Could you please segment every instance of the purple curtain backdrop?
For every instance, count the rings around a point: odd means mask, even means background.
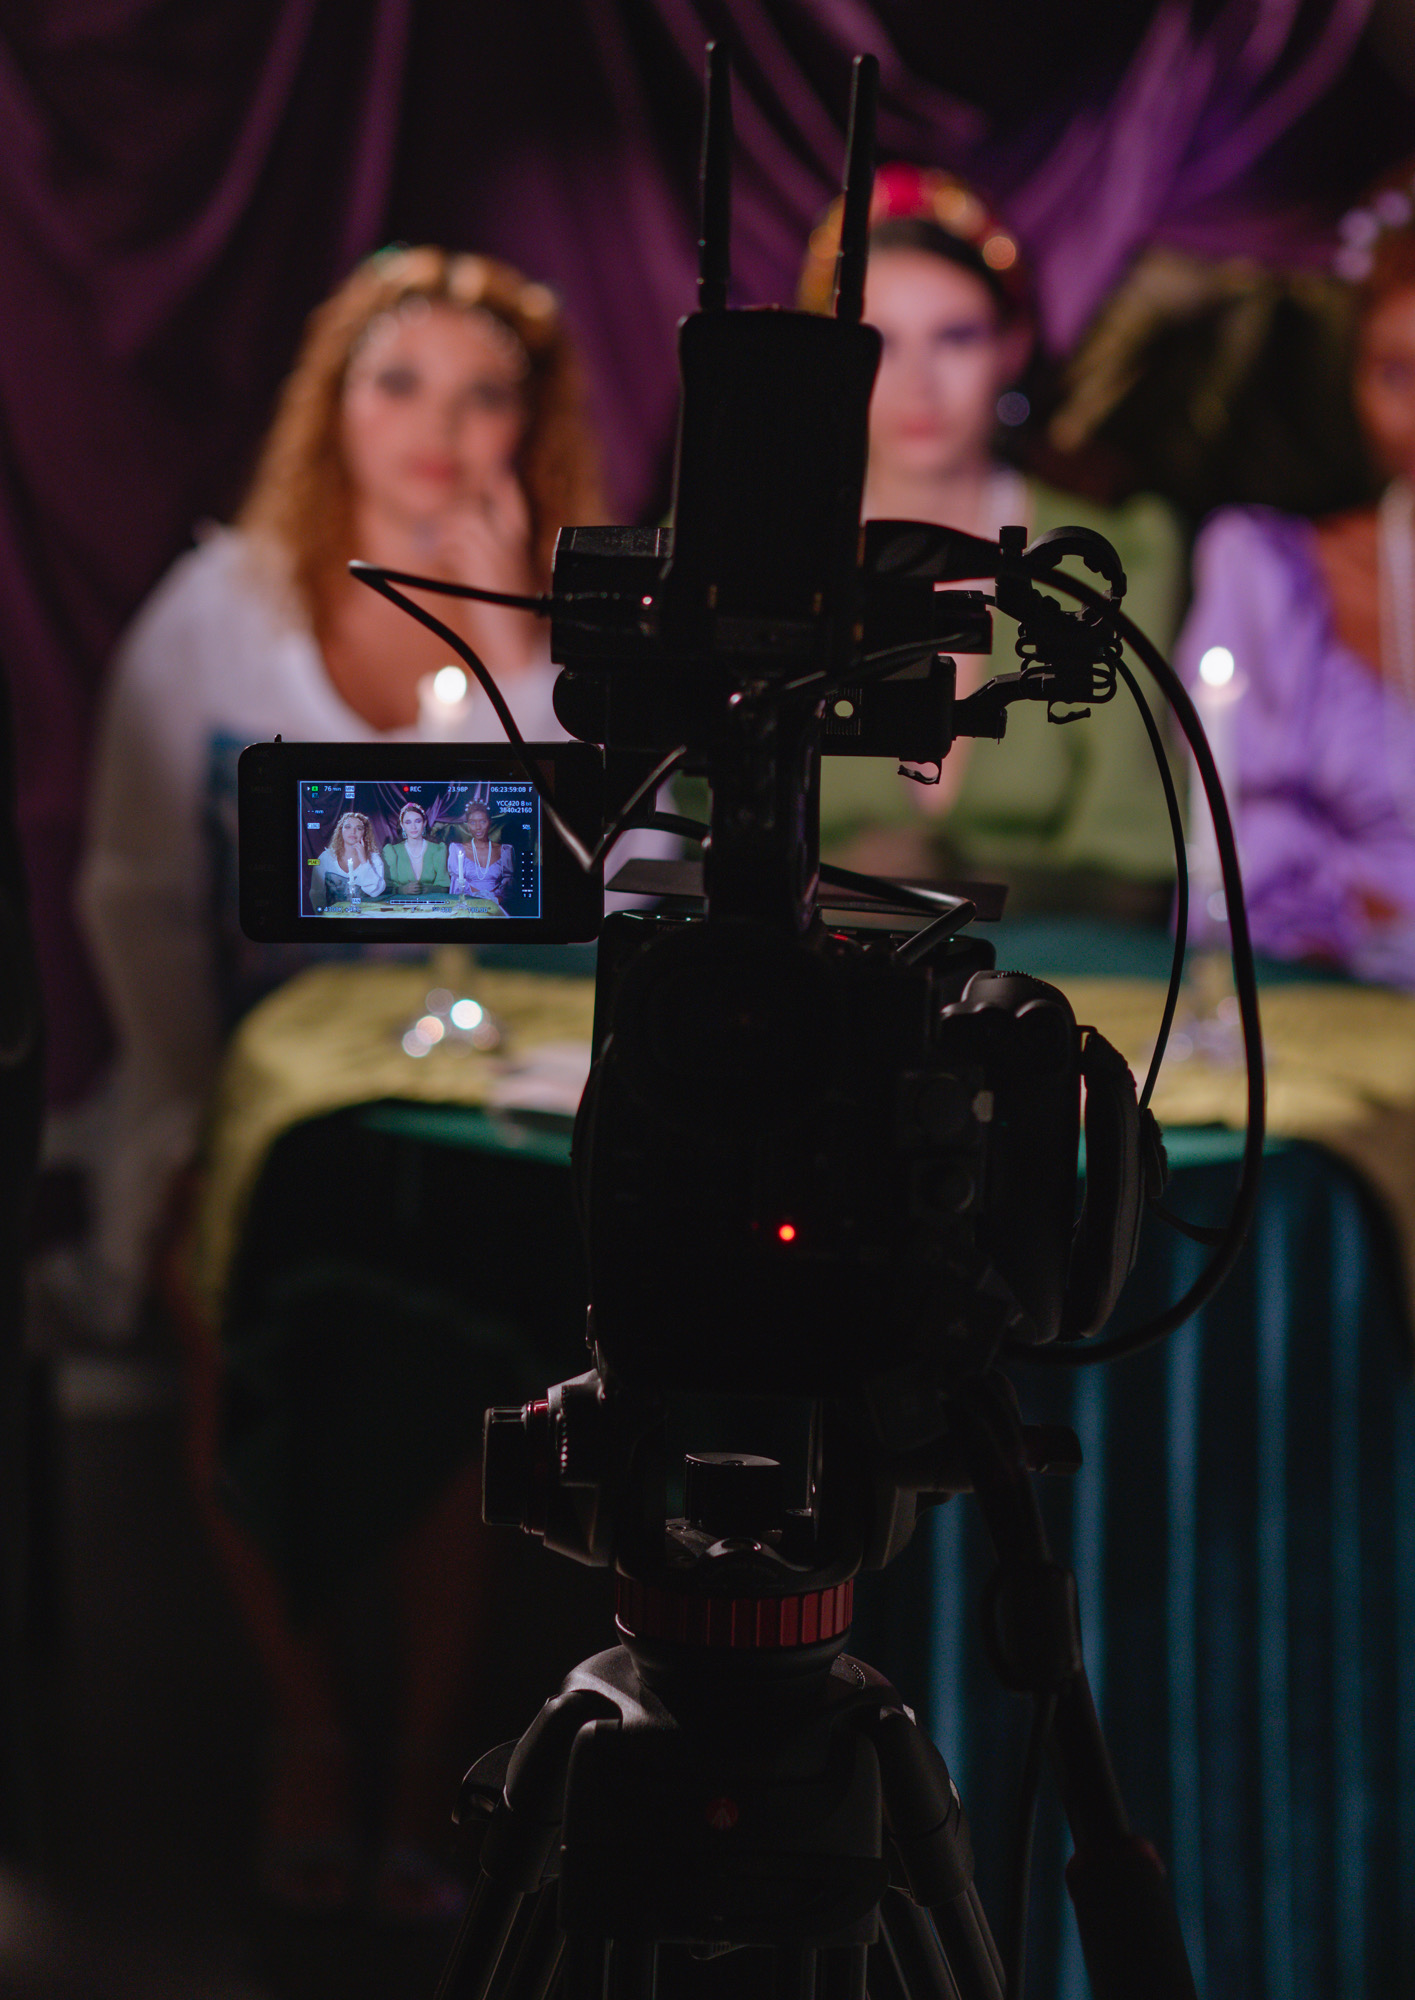
[[[735,286],[741,303],[789,301],[805,235],[838,181],[851,54],[870,49],[882,59],[881,144],[884,154],[961,169],[1007,209],[1035,258],[1045,336],[1054,350],[1070,344],[1136,249],[1158,238],[1201,252],[1309,262],[1326,254],[1333,218],[1373,172],[1410,145],[1410,103],[1373,54],[1372,0],[1080,0],[964,10],[928,0],[523,0],[501,7],[446,0],[101,0],[0,1],[0,655],[14,687],[22,822],[49,1008],[52,1099],[71,1101],[100,1073],[105,1029],[69,912],[95,701],[117,633],[200,519],[232,509],[305,314],[356,259],[388,239],[439,240],[503,255],[560,289],[586,354],[616,501],[626,519],[661,506],[676,396],[673,324],[693,303],[696,162],[703,43],[718,34],[736,57]]]
[[[103,1018],[70,916],[93,717],[103,668],[121,627],[203,517],[230,508],[306,311],[352,262],[380,238],[399,122],[410,8],[407,0],[194,0],[180,9],[131,0],[63,0],[29,9],[6,5],[0,43],[0,653],[14,692],[20,815],[49,1020],[51,1098],[68,1101],[92,1082],[106,1050]]]

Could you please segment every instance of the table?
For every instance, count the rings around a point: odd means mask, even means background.
[[[1069,1375],[1019,1369],[1026,1415],[1074,1425],[1086,1464],[1075,1482],[1042,1482],[1055,1547],[1078,1573],[1089,1669],[1132,1817],[1168,1857],[1199,1986],[1211,1999],[1415,1992],[1415,1904],[1406,1881],[1415,1844],[1415,1408],[1403,1269],[1410,1261],[1407,1160],[1415,1095],[1414,1003],[1390,995],[1282,982],[1274,972],[1263,1002],[1273,1046],[1273,1124],[1257,1224],[1238,1270],[1217,1301],[1160,1348],[1110,1368]],[[413,994],[384,987],[376,1059],[365,1046],[342,1108],[280,1144],[318,1142],[375,1175],[402,1226],[422,1233],[428,1295],[459,1276],[425,1228],[429,1188],[450,1202],[523,1173],[542,1248],[525,1269],[548,1287],[540,1322],[543,1358],[574,1345],[579,1272],[568,1209],[565,1130],[512,1124],[485,1103],[437,1104],[429,1064],[384,1102],[383,1065]],[[939,1741],[973,1814],[984,1898],[997,1912],[1026,1719],[983,1662],[974,1611],[990,1562],[968,1502],[936,1510],[887,1576],[862,1583],[854,1647],[894,1677]],[[1158,1018],[1164,940],[1009,925],[999,959],[1053,977],[1134,1059]],[[1196,1067],[1165,1081],[1156,1108],[1196,1122],[1170,1126],[1171,1205],[1199,1221],[1222,1219],[1236,1172],[1238,1137],[1223,1125],[1242,1089],[1238,1073]],[[1066,1839],[1053,1811],[1040,1826],[1033,1913],[1034,1992],[1068,2000],[1087,1991],[1059,1879]],[[1114,1326],[1134,1323],[1187,1287],[1204,1253],[1151,1225]],[[417,1395],[433,1395],[437,1430],[489,1355],[513,1359],[493,1338],[473,1357],[429,1353],[417,1367]],[[589,1014],[586,988],[526,995],[528,1034],[552,1045]],[[268,1244],[281,1202],[270,1198],[247,1235]],[[246,1092],[261,1069],[247,1059],[234,1080]],[[337,1042],[338,1068],[355,1061],[353,1047]],[[363,1338],[379,1340],[377,1308]]]
[[[361,920],[388,918],[400,922],[418,916],[445,918],[485,918],[504,919],[507,913],[495,899],[482,895],[455,895],[450,894],[396,895],[389,898],[364,898],[357,904],[346,899],[329,905],[318,913],[323,920],[355,919]]]

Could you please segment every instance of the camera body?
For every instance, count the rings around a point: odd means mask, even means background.
[[[574,1168],[590,1273],[589,1368],[521,1407],[486,1412],[482,1511],[585,1563],[614,1566],[617,1646],[576,1667],[519,1742],[483,1757],[463,1781],[463,1815],[481,1820],[480,1874],[441,1987],[573,1993],[651,1995],[664,1946],[694,1993],[718,1983],[705,1963],[737,1949],[725,1985],[821,1996],[868,1986],[999,1992],[1004,1969],[977,1897],[962,1804],[943,1764],[890,1684],[842,1653],[860,1570],[884,1567],[909,1541],[920,1505],[973,1489],[999,1554],[987,1629],[1001,1675],[1037,1698],[1029,1770],[1051,1740],[1086,1886],[1077,1903],[1098,1988],[1193,1995],[1158,1861],[1126,1824],[1082,1666],[1074,1579],[1053,1561],[1026,1473],[1080,1462],[1074,1437],[1024,1427],[998,1355],[1101,1325],[1133,1257],[1139,1176],[1135,1087],[1124,1064],[1044,981],[996,968],[968,897],[843,876],[835,885],[874,898],[873,922],[840,918],[820,896],[819,761],[825,747],[942,763],[958,733],[1003,735],[1008,699],[1046,699],[1052,711],[1114,692],[1112,620],[1069,620],[1030,586],[1023,530],[1004,530],[998,549],[926,525],[860,522],[869,399],[881,341],[861,320],[876,65],[857,64],[836,318],[727,311],[727,82],[723,51],[710,58],[701,310],[680,330],[684,402],[669,530],[566,530],[557,549],[552,606],[558,718],[634,785],[591,848],[562,813],[529,745],[518,761],[570,853],[591,864],[673,766],[706,776],[713,798],[700,884],[662,878],[673,912],[613,915],[600,928],[593,1063],[575,1125]],[[947,642],[986,633],[986,608],[939,585],[997,575],[999,605],[1025,616],[1020,671],[959,702]],[[404,844],[385,842],[385,881],[421,889],[435,803],[407,779]],[[520,825],[523,795],[506,779],[467,826],[475,870],[492,867],[492,809]],[[371,839],[340,824],[314,864],[352,884]],[[428,581],[381,570],[364,577],[440,632],[485,680],[486,669],[452,632],[390,586]],[[1077,1205],[1082,1083],[1086,1084],[1087,1200]],[[357,756],[339,752],[343,800],[360,801]],[[1025,1894],[1008,1988],[1024,1985]],[[303,834],[327,834],[302,787]],[[1113,602],[1125,587],[1108,548]]]
[[[1123,1063],[1097,1064],[1063,994],[1026,974],[996,971],[992,946],[961,927],[972,907],[941,894],[926,929],[898,903],[882,929],[839,919],[820,896],[819,808],[822,753],[941,762],[959,733],[1003,735],[1008,699],[1107,699],[1097,668],[1114,635],[1061,613],[1028,579],[1020,529],[998,547],[925,524],[861,521],[868,401],[880,345],[873,329],[784,312],[699,313],[682,327],[683,404],[671,528],[564,531],[556,553],[553,639],[561,722],[626,756],[671,751],[712,788],[698,912],[610,917],[601,931],[593,1066],[577,1120],[573,1161],[589,1263],[591,1372],[523,1410],[488,1413],[487,1516],[524,1525],[580,1560],[611,1563],[666,1604],[741,1591],[753,1602],[888,1562],[908,1540],[922,1496],[950,1491],[952,1400],[1003,1351],[1096,1330],[1112,1306],[1135,1249],[1133,1201],[1077,1204],[1082,1078],[1086,1074],[1089,1165],[1108,1193],[1136,1186],[1134,1085]],[[728,1503],[674,1515],[676,1443],[715,1408],[739,1451],[765,1404],[808,1411],[809,1443],[793,1464],[794,1507],[718,1543]],[[1009,609],[1051,625],[1016,673],[959,703],[948,649],[991,650],[987,601],[945,585],[994,573]],[[620,1629],[638,1631],[635,1598]]]
[[[1105,619],[1071,617],[1032,584],[1061,554],[1079,553],[1124,590],[1115,553],[1093,536],[1027,552],[1020,528],[995,545],[923,523],[861,522],[870,398],[881,339],[858,320],[725,308],[725,298],[681,327],[683,394],[671,525],[663,530],[567,528],[557,545],[551,606],[557,716],[607,771],[677,766],[708,778],[712,803],[697,907],[610,917],[601,928],[593,1066],[575,1128],[574,1166],[589,1263],[591,1370],[523,1409],[487,1413],[486,1518],[519,1522],[582,1561],[609,1563],[668,1602],[740,1592],[773,1600],[887,1562],[908,1539],[920,1495],[950,1491],[950,1404],[1002,1351],[1097,1330],[1134,1258],[1138,1175],[1134,1084],[1121,1060],[1097,1064],[1063,994],[1022,973],[998,972],[962,897],[876,890],[875,927],[840,919],[820,897],[819,808],[822,752],[941,763],[958,734],[1002,736],[1010,700],[1108,700],[1115,638]],[[702,1410],[723,1410],[733,1451],[766,1405],[793,1407],[801,1437],[781,1502],[747,1539],[720,1533],[733,1507],[716,1478],[695,1522],[674,1514],[674,1451],[699,1447]],[[987,600],[944,586],[987,575],[1021,625],[1021,669],[959,702],[949,649],[991,650]],[[1077,1202],[1082,1079],[1087,1081],[1088,1185],[1106,1199]],[[527,777],[547,746],[519,760]]]
[[[899,964],[893,937],[819,925],[805,935],[701,921],[675,922],[624,914],[608,919],[601,941],[600,1010],[606,1024],[577,1124],[575,1164],[589,1251],[594,1347],[609,1374],[668,1393],[828,1396],[867,1393],[892,1447],[919,1444],[949,1386],[988,1363],[1002,1340],[1042,1341],[1058,1334],[1076,1201],[1080,1037],[1065,997],[1036,979],[992,971],[992,947],[973,936],[945,939],[924,963]]]

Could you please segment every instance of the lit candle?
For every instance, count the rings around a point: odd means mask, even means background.
[[[1201,656],[1193,698],[1237,832],[1236,715],[1246,682],[1237,671],[1233,653],[1223,646],[1212,646]],[[1188,852],[1194,929],[1210,934],[1226,927],[1226,911],[1219,856],[1210,807],[1196,766],[1191,760]]]
[[[421,677],[418,684],[420,737],[430,741],[452,741],[464,736],[469,706],[468,677],[461,667],[449,663],[433,673]]]

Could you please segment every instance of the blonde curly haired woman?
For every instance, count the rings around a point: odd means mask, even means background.
[[[103,727],[80,902],[120,1042],[112,1138],[99,1188],[99,1252],[119,1323],[140,1306],[168,1191],[194,1152],[197,1124],[227,1029],[258,996],[309,960],[245,942],[236,920],[234,761],[255,738],[348,742],[418,735],[420,680],[447,660],[443,643],[347,575],[350,557],[519,594],[547,587],[558,527],[603,518],[577,363],[552,292],[492,260],[425,247],[382,252],[363,263],[313,315],[240,515],[179,560],[143,608],[118,652]],[[341,1907],[363,1884],[358,1772],[344,1723],[338,1619],[294,1617],[279,1577],[220,1497],[217,1438],[230,1355],[212,1336],[190,1343],[196,1359],[193,1463],[214,1536],[266,1672],[276,1723],[263,1818],[262,1876],[274,1897],[307,1910]],[[401,1680],[375,1894],[390,1916],[438,1916],[456,1890],[437,1865],[436,1838],[449,1812],[446,1741],[459,1698],[486,1568],[477,1543],[477,1485],[470,1445],[434,1500],[389,1551]],[[543,626],[518,610],[436,598],[435,608],[488,662],[525,736],[557,736]],[[501,736],[488,707],[466,717],[467,736]],[[385,866],[365,845],[365,868]]]
[[[347,811],[340,817],[327,847],[319,856],[314,868],[322,902],[347,899],[355,890],[361,896],[379,897],[385,892],[386,880],[383,858],[377,847],[371,822],[365,814]]]
[[[578,364],[552,292],[493,260],[424,247],[380,253],[363,263],[313,315],[235,526],[210,531],[160,582],[120,646],[109,685],[80,891],[81,911],[119,1041],[112,1142],[98,1191],[99,1246],[114,1314],[131,1318],[139,1302],[165,1188],[193,1152],[198,1120],[225,1035],[247,1007],[308,959],[244,941],[236,918],[235,763],[242,747],[260,738],[338,742],[418,735],[420,680],[446,662],[446,645],[347,574],[350,558],[518,593],[548,587],[555,536],[564,522],[602,519],[595,454],[585,417]],[[486,659],[527,737],[563,736],[550,704],[554,679],[543,624],[521,611],[442,598],[426,601]],[[500,740],[502,730],[482,695],[468,706],[465,736]]]

